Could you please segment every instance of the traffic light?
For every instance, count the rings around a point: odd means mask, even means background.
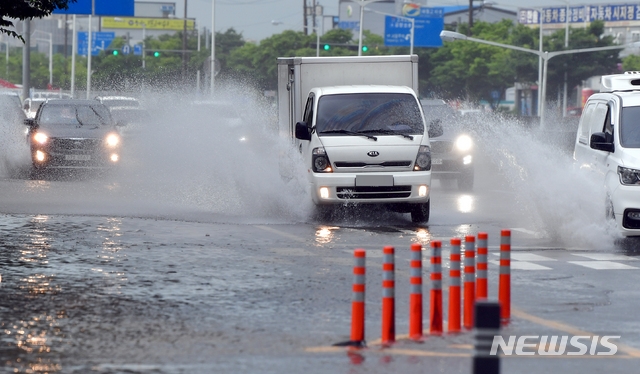
[[[331,49],[331,45],[329,44],[324,44],[323,48],[325,51],[329,51]]]
[[[119,55],[119,51],[117,50],[113,50],[112,53],[113,56],[117,56]]]
[[[362,52],[366,52],[368,51],[368,47],[365,45],[363,45],[362,48]]]
[[[153,54],[154,57],[158,57],[160,56],[160,52],[159,51],[155,51]]]

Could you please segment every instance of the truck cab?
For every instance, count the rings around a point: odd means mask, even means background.
[[[383,204],[396,211],[411,213],[412,222],[428,222],[430,209],[431,158],[428,130],[420,103],[413,89],[405,86],[373,85],[319,87],[311,89],[305,104],[302,120],[296,124],[295,137],[300,141],[298,146],[304,160],[313,202],[318,206],[327,206],[350,203],[365,204]]]

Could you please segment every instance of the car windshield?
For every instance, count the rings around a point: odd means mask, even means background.
[[[316,130],[318,134],[326,133],[343,134],[350,132],[373,134],[386,134],[390,133],[403,134],[424,134],[424,127],[422,118],[417,101],[413,95],[402,93],[355,93],[353,94],[339,94],[322,96],[318,103]]]
[[[628,148],[640,148],[640,126],[637,119],[640,118],[640,106],[636,106],[632,107],[623,107],[622,112],[620,128],[620,142],[623,147]]]
[[[97,105],[49,105],[42,108],[39,120],[39,125],[52,125],[75,126],[97,126],[112,125],[112,118],[107,108],[99,104]]]

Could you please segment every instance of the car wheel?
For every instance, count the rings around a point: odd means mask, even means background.
[[[458,190],[469,191],[473,189],[474,181],[474,169],[469,169],[471,170],[466,171],[459,176],[457,182],[458,186]]]
[[[426,223],[429,221],[430,211],[430,200],[426,203],[422,204],[417,204],[411,211],[411,216],[412,222],[417,223]]]

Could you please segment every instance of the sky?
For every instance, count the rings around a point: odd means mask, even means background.
[[[302,16],[304,0],[215,0],[215,31],[224,32],[231,28],[242,34],[245,40],[259,41],[272,35],[290,29],[302,31],[303,20]],[[626,4],[635,3],[631,0],[592,0],[588,1],[568,0],[496,0],[491,2],[493,6],[514,11],[521,7],[542,6],[561,6],[567,3],[574,6],[583,5],[612,4]],[[176,17],[184,17],[184,1],[187,1],[187,17],[196,19],[198,26],[210,28],[212,23],[212,0],[165,0],[176,2]],[[414,2],[431,7],[442,6],[469,5],[469,0],[414,0]],[[338,15],[338,0],[316,0],[316,2],[324,7],[324,15]],[[279,21],[282,25],[274,26],[271,21]],[[312,0],[307,0],[310,5]]]

